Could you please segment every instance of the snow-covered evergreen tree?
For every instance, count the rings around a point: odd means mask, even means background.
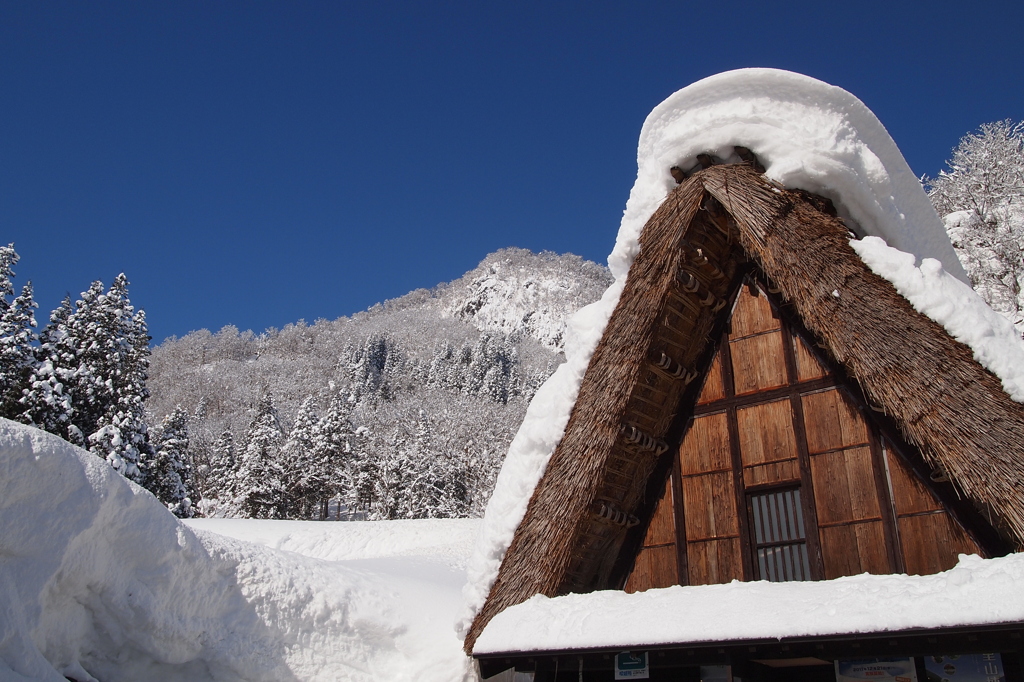
[[[358,486],[355,480],[353,465],[357,457],[356,446],[358,439],[350,419],[351,406],[348,398],[343,392],[335,390],[325,413],[316,425],[312,450],[311,464],[307,474],[307,491],[314,508],[318,509],[321,518],[326,518],[328,501],[336,495],[351,507],[356,507],[352,492]]]
[[[218,494],[230,498],[234,493],[238,464],[236,460],[233,433],[229,430],[225,430],[215,441],[212,448],[210,471],[207,477],[209,489],[203,492],[205,497],[211,497]]]
[[[28,283],[23,288],[21,294],[8,305],[0,312],[0,416],[16,420],[24,410],[21,404],[24,392],[28,389],[35,364],[35,344],[36,339],[34,310],[37,306],[33,298],[32,284]]]
[[[195,515],[195,503],[198,497],[194,484],[187,427],[188,413],[179,407],[163,419],[159,427],[159,434],[154,445],[154,456],[144,463],[146,487],[167,506],[170,511],[180,518],[190,518]]]
[[[36,359],[21,401],[21,409],[18,419],[64,438],[68,438],[68,430],[71,425],[72,407],[70,388],[72,377],[77,365],[73,348],[63,342],[67,329],[67,322],[73,311],[69,295],[62,302],[60,306],[51,313],[49,322],[40,335],[40,344],[36,351]]]
[[[945,223],[952,242],[976,290],[994,309],[1008,317],[1024,333],[1024,122],[1014,124],[1009,119],[985,124],[962,139],[947,164],[948,168],[935,179],[926,179],[929,196]]]
[[[97,297],[85,319],[89,326],[81,337],[87,343],[79,348],[79,371],[83,381],[72,390],[73,422],[87,437],[90,451],[105,459],[119,472],[138,483],[145,483],[140,461],[153,454],[149,444],[144,402],[148,395],[146,384],[149,360],[149,338],[144,311],[135,311],[128,297],[128,282],[123,273],[116,278],[107,294]]]
[[[101,418],[107,413],[112,401],[112,386],[106,382],[111,365],[111,353],[120,343],[116,337],[116,328],[102,317],[104,290],[102,282],[95,280],[76,302],[74,309],[67,317],[57,343],[59,364],[55,371],[71,401],[71,421],[65,438],[77,445],[88,447],[87,438],[98,429]]]
[[[285,513],[288,518],[308,518],[316,503],[312,500],[315,483],[313,479],[314,444],[318,420],[316,402],[314,396],[307,396],[300,406],[295,418],[294,424],[282,449],[282,464],[288,503]]]
[[[14,273],[13,268],[21,257],[16,253],[13,242],[5,246],[0,246],[0,312],[6,310],[10,303],[8,299],[14,295],[15,289],[13,283]]]
[[[350,509],[362,514],[366,518],[372,518],[372,512],[375,502],[375,490],[377,478],[377,463],[370,450],[369,443],[369,428],[360,425],[355,431],[354,446],[343,471],[345,475],[342,484],[343,495],[341,499],[346,499]],[[365,442],[367,447],[361,447]]]
[[[288,507],[283,471],[279,459],[281,444],[284,436],[272,393],[266,393],[258,404],[247,435],[245,448],[241,456],[237,484],[237,498],[241,513],[248,518],[284,518]]]
[[[237,514],[239,505],[236,499],[239,463],[235,453],[234,436],[230,430],[225,430],[212,443],[209,450],[209,465],[199,489],[200,500],[198,505],[202,515],[210,517],[232,516]]]

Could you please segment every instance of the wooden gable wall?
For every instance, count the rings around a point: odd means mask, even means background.
[[[767,578],[828,579],[865,572],[927,574],[953,567],[959,553],[984,553],[931,489],[905,462],[893,441],[885,437],[837,376],[820,362],[802,337],[779,319],[765,292],[752,281],[737,296],[728,327],[702,389],[690,425],[673,460],[671,470],[625,584],[627,592],[679,584],[706,584]],[[790,502],[788,512],[772,511],[780,520],[783,535],[802,525],[803,543],[756,536],[768,533],[769,507],[784,497]],[[765,562],[778,562],[773,575]]]

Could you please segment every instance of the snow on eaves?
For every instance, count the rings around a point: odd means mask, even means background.
[[[699,153],[710,152],[727,161],[737,161],[733,146],[749,147],[765,167],[767,176],[791,188],[799,188],[829,197],[852,231],[860,237],[873,236],[914,257],[909,266],[919,274],[901,268],[899,277],[866,256],[866,249],[857,249],[871,268],[891,281],[918,310],[942,324],[954,337],[971,346],[977,360],[1003,380],[1005,389],[1017,401],[1024,397],[1024,350],[1019,339],[1007,339],[1004,326],[978,297],[967,297],[966,275],[955,254],[942,223],[895,143],[873,113],[851,93],[806,76],[773,69],[743,69],[712,76],[678,91],[654,109],[643,125],[638,148],[638,174],[626,206],[616,241],[608,262],[615,280],[602,299],[580,310],[570,322],[565,363],[537,393],[509,450],[484,517],[465,592],[468,607],[458,626],[463,635],[485,600],[507,548],[566,425],[591,356],[616,305],[636,253],[641,229],[675,184],[667,170],[675,165],[690,170]],[[903,283],[917,277],[927,282],[942,281],[941,291],[927,289],[916,298]],[[915,259],[924,259],[921,269],[914,268]],[[984,325],[969,329],[984,318]]]
[[[605,591],[548,598],[540,594],[497,615],[483,631],[473,651],[487,653],[615,647],[624,649],[661,644],[699,643],[807,637],[1024,622],[1024,592],[1018,588],[1024,578],[1024,554],[1015,554],[991,560],[962,554],[956,567],[940,574],[921,576],[864,574],[825,581],[772,583],[766,581],[685,587],[678,586],[631,594],[619,591]]]

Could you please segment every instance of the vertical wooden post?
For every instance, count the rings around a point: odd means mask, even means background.
[[[734,491],[737,521],[739,532],[743,574],[743,581],[751,581],[756,573],[753,553],[750,541],[749,525],[743,477],[742,455],[740,448],[737,409],[734,404],[727,408],[727,423],[733,472]],[[721,345],[721,368],[725,397],[735,397],[735,386],[729,340],[730,333],[723,334]]]
[[[810,467],[810,458],[808,449],[803,409],[802,398],[796,391],[790,395],[790,402],[794,431],[798,452],[798,459],[801,481],[801,497],[811,572],[814,579],[819,580],[824,578],[824,566],[818,529],[813,480]],[[784,352],[788,383],[792,386],[798,382],[794,343],[794,338],[785,319],[780,316]]]

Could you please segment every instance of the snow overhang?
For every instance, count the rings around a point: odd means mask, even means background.
[[[1024,577],[1024,554],[991,559],[962,555],[958,565],[946,572],[925,576],[866,574],[816,582],[733,582],[728,584],[655,589],[633,594],[612,590],[550,598],[539,595],[501,612],[489,623],[477,641],[473,654],[478,657],[533,652],[621,650],[667,647],[701,647],[726,643],[745,646],[768,642],[832,640],[974,630],[1020,630],[1024,621],[1024,592],[1019,587]]]

